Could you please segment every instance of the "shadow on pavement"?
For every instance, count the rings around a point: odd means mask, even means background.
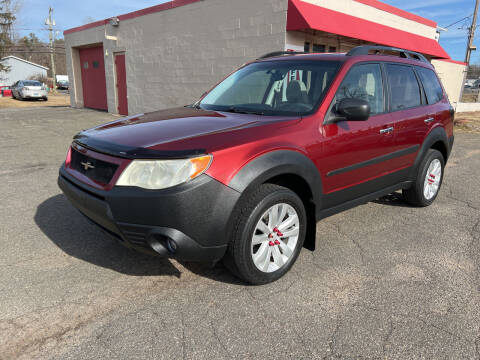
[[[95,265],[110,269],[123,274],[134,276],[174,276],[180,278],[181,272],[167,259],[140,253],[123,246],[92,224],[73,207],[63,195],[57,195],[46,200],[38,206],[34,219],[37,225],[48,238],[68,255]],[[180,263],[194,273],[218,281],[239,284],[241,283],[232,276],[220,265],[213,268],[203,264],[187,263]]]
[[[380,198],[373,201],[372,202],[377,204],[401,207],[411,207],[403,198],[402,194],[398,192],[396,192]]]

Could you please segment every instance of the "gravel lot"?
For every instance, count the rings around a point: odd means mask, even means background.
[[[364,358],[412,359],[480,359],[480,134],[459,133],[441,194],[434,205],[425,209],[409,208],[395,194],[321,221],[317,226],[317,252],[304,251],[291,272],[277,283],[260,287],[245,286],[227,273],[220,264],[212,270],[206,266],[159,259],[139,254],[116,244],[77,213],[61,194],[56,184],[57,173],[73,134],[77,131],[115,118],[107,113],[66,108],[0,109],[0,220],[0,359],[179,359],[199,359],[252,358],[275,359]]]

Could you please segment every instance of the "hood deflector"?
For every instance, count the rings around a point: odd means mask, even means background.
[[[205,149],[196,149],[176,151],[162,150],[155,150],[147,148],[133,147],[124,145],[116,144],[101,140],[79,133],[73,139],[75,143],[90,150],[112,156],[130,159],[175,159],[195,157],[208,154]]]

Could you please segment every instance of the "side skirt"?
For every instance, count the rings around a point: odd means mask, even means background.
[[[322,209],[316,214],[317,221],[334,215],[339,213],[364,204],[401,189],[407,189],[412,185],[412,181],[405,181],[400,183],[399,183],[377,191],[346,202],[326,209]]]
[[[318,209],[316,213],[317,221],[321,219],[376,199],[389,194],[400,189],[404,189],[411,186],[413,180],[408,176],[412,168],[407,168],[351,187],[328,194],[322,196],[321,202],[317,208]]]

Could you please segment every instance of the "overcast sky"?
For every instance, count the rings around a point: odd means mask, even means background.
[[[84,24],[92,20],[98,20],[133,11],[165,2],[161,0],[49,0],[21,0],[23,4],[19,16],[18,32],[23,35],[33,31],[44,40],[48,40],[48,34],[44,29],[44,20],[48,14],[48,5],[52,6],[58,30],[62,32],[66,29]],[[475,0],[385,0],[384,2],[433,20],[443,27],[447,26],[462,18],[473,14]],[[448,32],[442,33],[441,40],[442,45],[453,59],[464,61],[467,33],[466,29],[471,19],[469,19],[449,28]],[[480,62],[480,30],[475,44],[479,47],[479,53],[474,53],[472,58],[474,62]]]

